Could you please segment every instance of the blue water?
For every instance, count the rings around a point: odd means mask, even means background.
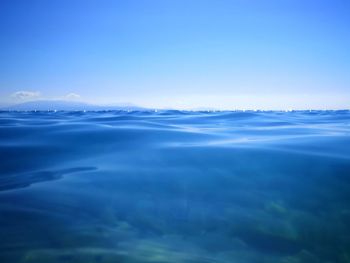
[[[203,263],[207,262],[224,263],[280,263],[350,262],[350,111],[238,112],[189,112],[171,111],[149,112],[115,112],[0,112],[0,262],[36,262],[100,262],[138,263],[145,262],[168,263]]]

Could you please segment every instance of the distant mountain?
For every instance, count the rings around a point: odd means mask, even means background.
[[[135,105],[128,103],[109,105],[95,105],[81,102],[77,102],[60,100],[39,100],[35,101],[32,101],[13,105],[0,108],[3,110],[26,111],[31,111],[35,110],[40,111],[54,110],[61,111],[91,111],[112,110],[129,110],[133,111],[138,110],[146,110],[146,108],[139,107]]]

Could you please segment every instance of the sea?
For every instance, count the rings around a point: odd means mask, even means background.
[[[350,111],[189,111],[162,110],[158,111],[73,111],[30,111],[26,112],[0,111],[0,263],[71,263],[319,263],[350,263]]]

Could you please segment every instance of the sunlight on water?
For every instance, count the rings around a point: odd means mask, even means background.
[[[237,263],[266,262],[277,263],[350,262],[350,111],[236,112],[192,112],[170,111],[134,112],[0,112],[0,238],[0,262],[162,262],[199,262]]]

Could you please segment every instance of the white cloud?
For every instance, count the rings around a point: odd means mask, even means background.
[[[67,99],[74,100],[79,99],[82,97],[78,94],[74,93],[70,93],[66,95],[65,98]]]
[[[26,91],[17,91],[11,95],[11,97],[22,101],[35,99],[39,97],[40,96],[40,92]]]

